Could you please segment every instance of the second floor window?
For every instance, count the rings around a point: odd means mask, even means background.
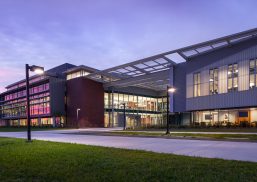
[[[256,70],[257,60],[250,60],[249,71],[249,87],[252,88],[256,87],[257,83],[255,82],[257,82],[256,77]]]
[[[194,81],[193,79],[194,93],[194,97],[200,96],[200,73],[195,73],[193,77]]]
[[[209,91],[210,95],[217,94],[218,94],[218,69],[216,68],[214,69],[210,69],[209,74],[209,79],[210,77],[209,82]]]
[[[239,90],[238,89],[238,64],[232,64],[228,66],[228,92],[235,91]]]

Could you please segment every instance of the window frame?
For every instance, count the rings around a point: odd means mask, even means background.
[[[238,63],[233,63],[228,65],[227,76],[227,91],[229,92],[238,91],[238,86],[239,78],[238,74],[239,72],[238,67]],[[230,87],[228,87],[230,79],[231,79],[232,83],[230,84],[232,84],[231,89],[228,88]],[[231,74],[229,74],[230,68],[228,67],[232,66]],[[237,83],[235,85],[235,79]],[[237,87],[234,86],[237,85]],[[237,73],[236,71],[237,69]]]
[[[256,76],[257,72],[257,59],[250,59],[249,62],[249,89],[253,89],[253,88],[257,87],[257,80]],[[254,62],[253,73],[250,72],[251,66],[251,62]],[[253,86],[251,86],[251,77],[253,74]]]
[[[212,68],[210,69],[209,70],[209,95],[213,95],[218,94],[219,90],[218,92],[218,87],[219,83],[218,85],[219,80],[218,73],[219,73],[219,69],[217,68]],[[217,77],[215,77],[215,70],[217,74]],[[217,85],[217,88],[215,92],[215,89],[215,85]],[[211,73],[212,71],[212,75]]]
[[[200,87],[201,82],[200,84],[201,80],[201,76],[200,72],[197,72],[193,74],[193,95],[194,97],[198,97],[201,96],[201,91],[200,93],[201,85]],[[195,82],[195,75],[197,78],[197,82]],[[195,89],[196,87],[196,91]]]

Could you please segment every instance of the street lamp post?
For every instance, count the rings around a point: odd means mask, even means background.
[[[27,63],[25,67],[26,73],[26,95],[27,99],[26,99],[27,115],[27,138],[28,142],[31,142],[31,125],[30,108],[30,102],[29,85],[29,71],[36,72],[34,73],[40,74],[44,73],[44,68],[39,66],[34,66],[36,65],[29,66]]]
[[[77,123],[78,121],[78,120],[80,108],[77,108]]]
[[[166,120],[167,118],[166,130],[166,134],[170,134],[169,123],[169,93],[174,93],[175,92],[175,88],[168,85],[167,86],[167,109],[166,107],[167,111],[167,116]]]
[[[123,106],[123,119],[124,121],[123,126],[123,130],[126,130],[126,104],[124,103],[120,104]]]

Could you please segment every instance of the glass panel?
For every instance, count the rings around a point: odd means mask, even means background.
[[[231,91],[237,91],[238,89],[238,65],[236,64],[232,64],[234,65],[229,65],[228,68],[228,89],[229,93]]]
[[[252,88],[255,86],[256,86],[257,81],[256,79],[256,75],[255,77],[256,73],[256,62],[255,60],[251,60],[250,62],[249,69],[249,78],[250,76],[249,81],[250,82],[249,87]]]
[[[251,74],[255,72],[255,61],[253,59],[251,62],[250,60],[250,64],[249,73]]]
[[[234,63],[233,68],[234,77],[237,77],[238,75],[238,66],[239,65],[235,64]]]
[[[198,89],[197,96],[200,96],[200,84],[196,85],[198,86]]]
[[[253,88],[255,86],[254,75],[255,74],[250,74],[250,88]]]
[[[194,97],[198,96],[197,95],[197,85],[194,85]]]
[[[109,96],[108,98],[109,95],[110,94],[105,92],[104,95],[104,106],[105,108],[109,108]]]
[[[214,94],[218,94],[218,69],[214,69]]]
[[[228,78],[232,78],[232,74],[233,70],[232,67],[233,69],[232,65],[229,65],[228,68]]]
[[[232,78],[229,78],[228,81],[228,91],[231,91],[232,89]]]
[[[210,81],[209,85],[210,83],[209,87],[210,85],[210,94],[213,94],[214,92],[213,86],[214,86],[213,82]]]
[[[197,74],[198,78],[198,84],[200,84],[200,73]]]
[[[210,80],[213,79],[214,79],[214,74],[213,69],[210,70],[210,74],[209,77],[210,75]]]
[[[129,100],[129,96],[126,94],[124,94],[124,102],[126,102],[126,104]]]
[[[233,81],[233,84],[234,90],[238,90],[238,78],[236,76]]]
[[[216,81],[214,84],[214,94],[218,94],[218,83]]]
[[[219,124],[222,126],[226,126],[229,120],[228,111],[220,111],[219,114]]]
[[[237,111],[229,111],[229,120],[228,125],[235,125],[236,123],[236,121],[238,113]]]
[[[194,76],[194,84],[193,82],[194,88],[194,97],[199,96],[200,96],[200,73],[195,73]]]
[[[113,105],[114,108],[119,108],[119,97],[117,93],[113,93],[113,103],[114,107]]]

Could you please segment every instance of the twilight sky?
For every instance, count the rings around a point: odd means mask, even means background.
[[[24,71],[25,63],[41,65],[47,69],[66,62],[78,65],[82,64],[99,69],[104,69],[163,52],[200,42],[257,27],[257,0],[217,0],[213,1],[205,0],[0,0],[0,92],[4,91],[4,87],[7,85],[24,78]]]

